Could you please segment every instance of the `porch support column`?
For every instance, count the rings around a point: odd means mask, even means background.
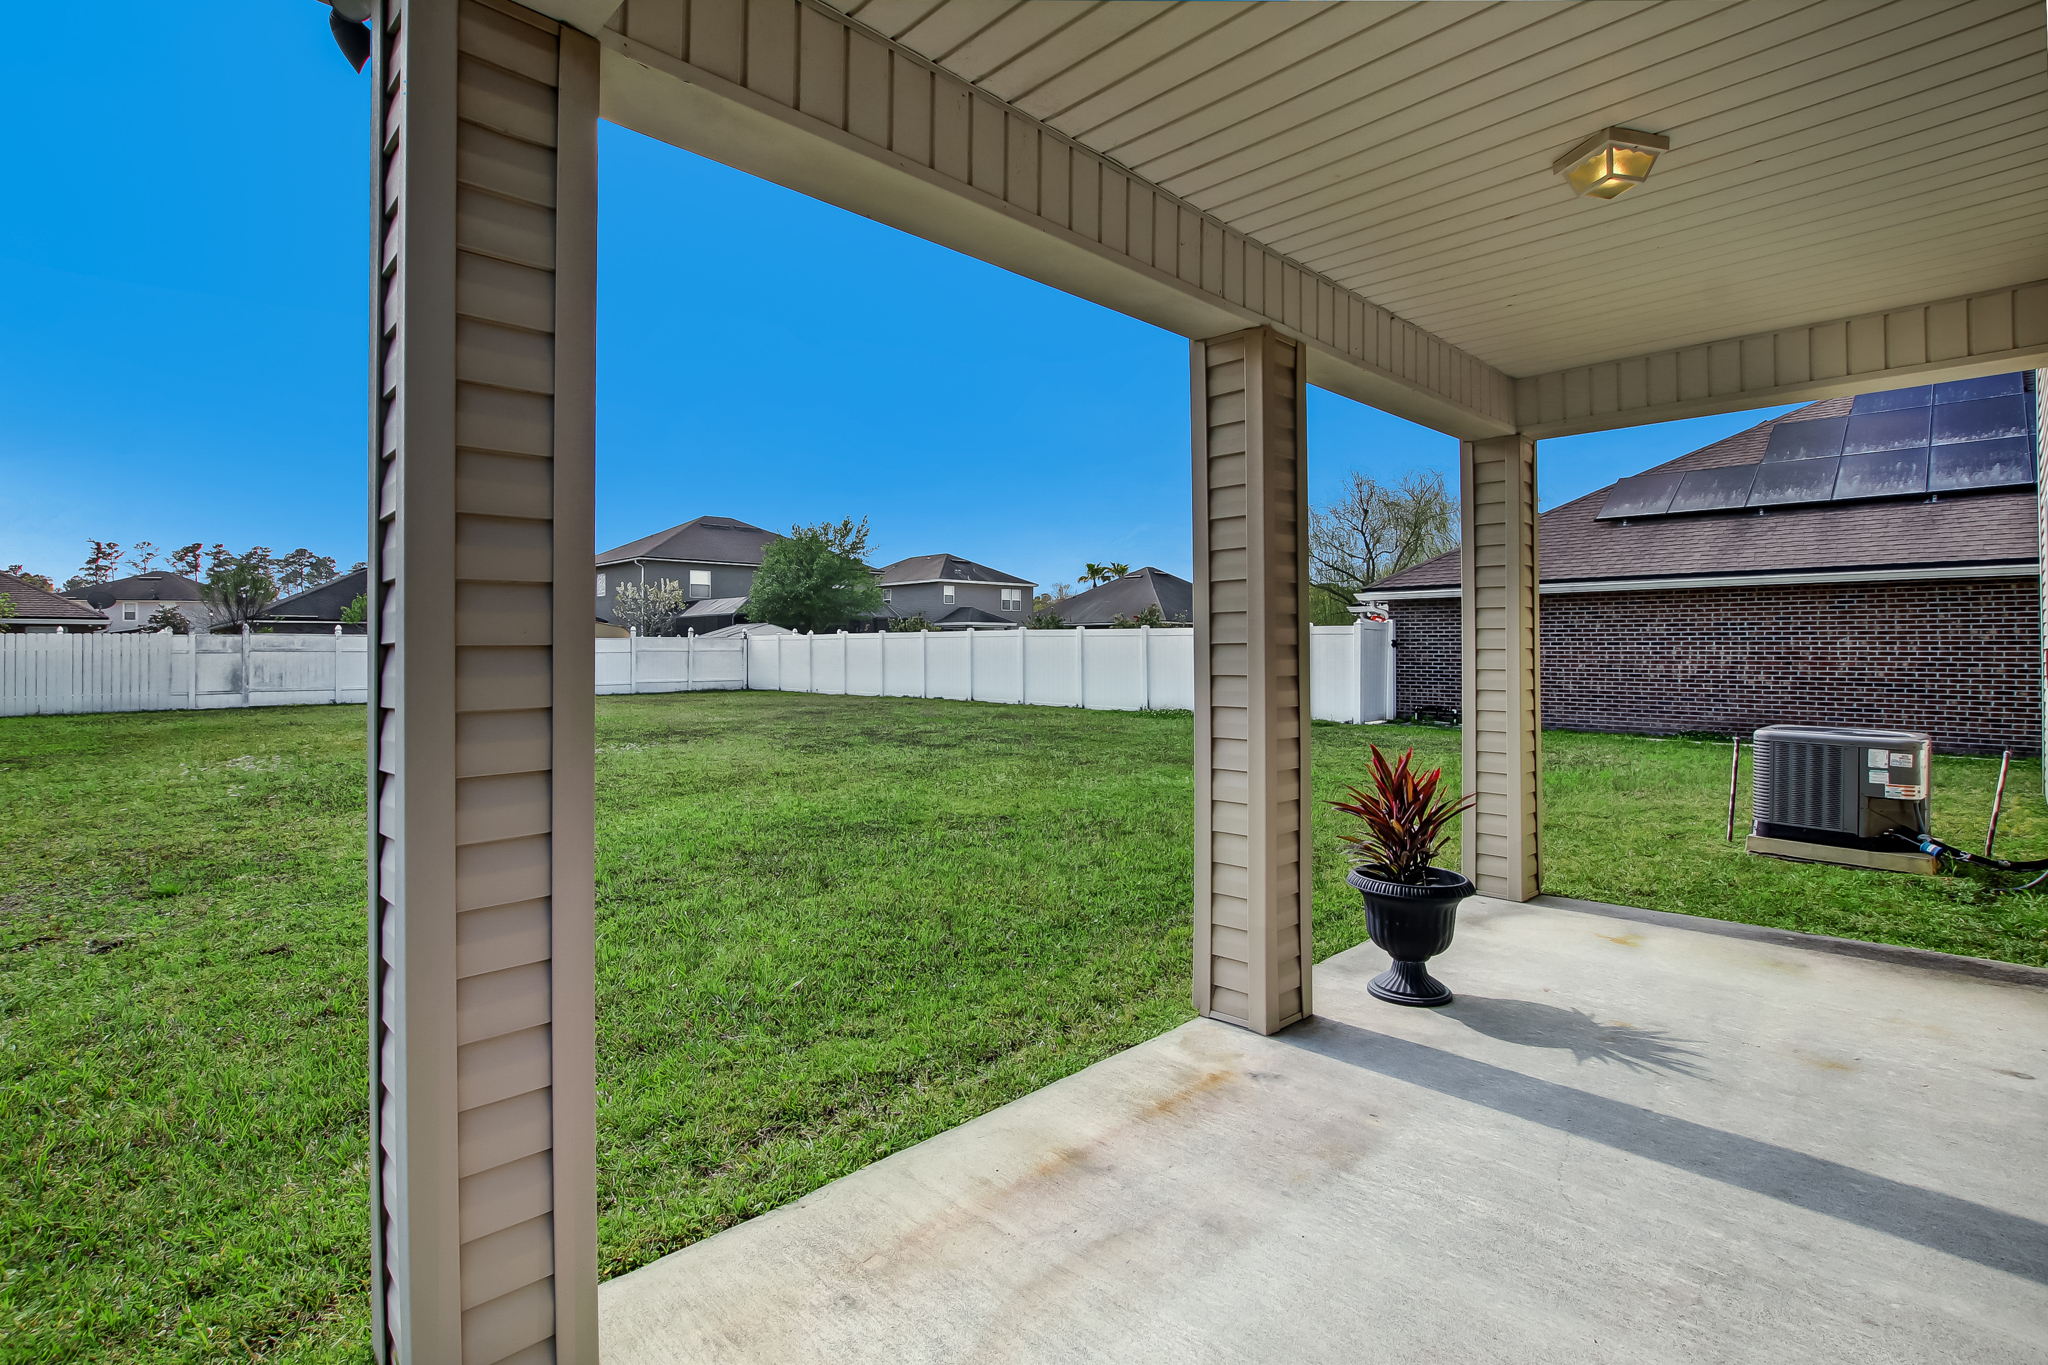
[[[1461,444],[1463,790],[1477,795],[1477,805],[1462,821],[1462,867],[1482,894],[1522,902],[1539,893],[1541,783],[1539,618],[1535,441],[1523,434]]]
[[[1273,1033],[1309,1015],[1311,946],[1309,823],[1307,819],[1307,601],[1303,355],[1299,344],[1270,329],[1254,329],[1194,343],[1192,354],[1196,692],[1195,999],[1199,1013],[1265,1033]]]
[[[377,9],[372,375],[370,954],[375,1351],[378,1361],[417,1365],[596,1361],[591,611],[597,50],[592,39],[504,0],[383,0]]]

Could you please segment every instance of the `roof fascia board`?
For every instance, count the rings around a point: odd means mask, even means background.
[[[2007,561],[1998,563],[1818,571],[1796,571],[1735,575],[1705,575],[1628,579],[1574,580],[1540,583],[1541,594],[1606,593],[1770,586],[1794,586],[1868,582],[1901,582],[2039,577],[2039,561]],[[1445,586],[1360,594],[1363,601],[1375,603],[1457,598],[1462,594],[1459,586]]]
[[[1481,360],[1229,228],[1126,169],[816,0],[793,7],[711,5],[707,0],[634,0],[622,19],[632,32],[602,32],[601,113],[615,122],[1194,339],[1267,325],[1305,343],[1311,383],[1465,440],[1507,434],[1513,427],[1513,380]]]
[[[592,36],[601,36],[605,26],[621,8],[623,0],[520,0],[525,7]]]
[[[1997,374],[2048,364],[2048,281],[2033,281],[1962,297],[1716,341],[1516,379],[1515,409],[1521,431],[1542,439],[1781,404],[1806,402],[1916,384]]]

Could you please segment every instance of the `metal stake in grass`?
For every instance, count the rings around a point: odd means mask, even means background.
[[[1985,846],[1985,856],[1991,857],[1997,831],[2003,794],[2007,781],[2012,753],[2010,749],[2005,749],[2002,754],[2001,765],[1995,789],[1993,806],[1988,825]]]
[[[1740,735],[1733,737],[1727,806],[1727,820],[1725,840],[1732,843],[1735,830],[1737,796],[1742,742]]]

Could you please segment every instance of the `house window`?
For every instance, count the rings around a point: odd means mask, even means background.
[[[946,605],[951,605],[955,603],[955,588],[952,584],[943,585],[942,594],[942,602]]]
[[[893,605],[893,593],[891,589],[885,588],[882,591],[882,599],[885,605]]]
[[[599,597],[605,597],[607,590],[607,579],[605,574],[599,573],[596,578],[596,595]]]
[[[1021,611],[1022,599],[1022,589],[1006,588],[1002,590],[1002,608],[1007,611]]]
[[[137,607],[133,604],[124,604],[122,609],[124,621],[133,621],[137,619]]]
[[[711,590],[711,577],[710,570],[689,570],[688,597],[693,600],[709,598]]]

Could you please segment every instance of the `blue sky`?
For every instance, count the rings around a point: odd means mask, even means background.
[[[81,564],[87,538],[311,547],[349,563],[364,547],[368,86],[334,51],[320,7],[300,0],[232,0],[204,12],[165,6],[33,6],[12,18],[3,71],[22,134],[10,147],[22,195],[0,219],[0,250],[13,302],[0,337],[0,564],[20,561],[61,580]],[[703,513],[737,516],[772,528],[852,514],[871,517],[879,560],[946,550],[1045,582],[1074,578],[1086,559],[1190,569],[1185,341],[1181,338],[609,125],[602,132],[597,543],[606,547]],[[1420,466],[1456,473],[1454,441],[1330,394],[1311,392],[1311,496],[1328,496],[1356,467],[1391,477]],[[1543,443],[1540,490],[1546,507],[1754,423],[1762,412]],[[88,68],[45,54],[92,50]]]

